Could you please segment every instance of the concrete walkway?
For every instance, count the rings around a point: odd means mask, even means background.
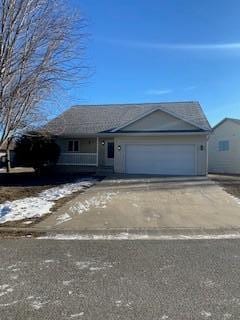
[[[36,228],[48,230],[63,230],[81,231],[85,230],[130,229],[148,229],[175,228],[236,228],[240,227],[240,205],[237,200],[232,197],[216,184],[210,181],[153,183],[149,182],[121,184],[117,182],[108,184],[103,181],[66,204],[55,213],[51,215],[37,225]]]

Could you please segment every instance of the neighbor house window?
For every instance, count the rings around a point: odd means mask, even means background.
[[[229,141],[227,140],[221,140],[223,141],[219,141],[218,147],[219,151],[229,151]]]
[[[68,151],[71,152],[78,152],[79,150],[79,141],[77,140],[72,140],[68,141]]]

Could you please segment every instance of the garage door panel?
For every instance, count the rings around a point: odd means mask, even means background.
[[[126,172],[136,174],[151,174],[174,175],[195,175],[195,145],[175,145],[153,144],[126,144],[125,157]]]

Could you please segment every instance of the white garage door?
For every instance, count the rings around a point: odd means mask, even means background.
[[[152,144],[127,144],[125,151],[125,161],[126,173],[133,174],[150,174],[173,175],[195,175],[195,145],[174,145]]]

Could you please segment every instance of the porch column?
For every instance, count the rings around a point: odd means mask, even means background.
[[[99,162],[99,137],[97,137],[97,149],[96,153],[97,151],[96,158],[96,165],[98,168]]]

